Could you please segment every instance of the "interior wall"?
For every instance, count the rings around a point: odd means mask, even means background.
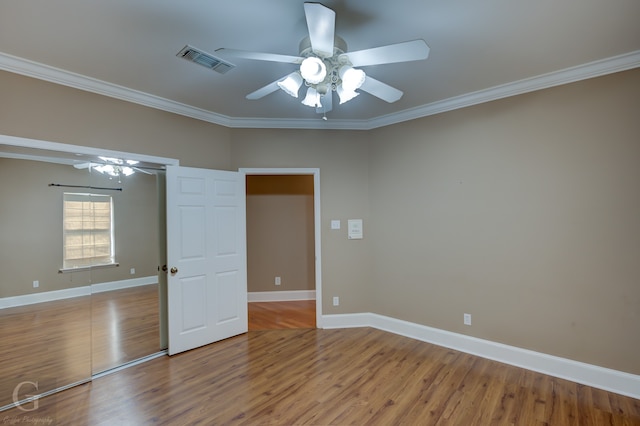
[[[312,175],[246,175],[246,193],[248,288],[250,292],[315,290],[314,203],[314,180]],[[275,276],[281,277],[281,285],[275,285]]]
[[[313,167],[321,170],[323,313],[374,312],[422,324],[633,373],[640,374],[636,355],[640,350],[640,294],[638,260],[640,252],[639,125],[640,73],[638,69],[510,98],[366,132],[321,130],[230,129],[94,94],[0,71],[0,134],[176,158],[185,166],[236,170],[240,167]],[[346,219],[364,218],[364,240],[347,240]],[[473,326],[462,326],[462,313],[473,314]],[[338,232],[328,227],[331,219],[341,219],[342,227]],[[331,306],[331,297],[340,296],[340,307]]]
[[[213,124],[119,100],[7,72],[0,70],[0,85],[2,92],[0,99],[0,134],[68,144],[92,147],[178,159],[181,166],[185,166],[229,170],[230,154],[230,129]]]
[[[0,85],[3,89],[3,95],[0,99],[0,134],[179,159],[182,166],[235,170],[241,167],[299,167],[320,168],[322,209],[322,225],[323,267],[322,274],[324,295],[323,308],[324,313],[360,312],[369,310],[367,221],[368,215],[368,142],[366,132],[245,129],[231,129],[95,94],[7,72],[0,71]],[[365,240],[349,241],[346,236],[346,221],[350,218],[362,218],[365,222]],[[340,231],[329,230],[329,219],[341,219],[343,225]],[[341,304],[335,308],[330,302],[332,296],[340,296]]]
[[[369,215],[368,150],[369,142],[366,132],[352,131],[256,129],[233,129],[231,148],[232,168],[320,168],[322,268],[322,298],[323,314],[368,312],[371,307],[369,300],[370,291],[369,284],[370,266],[367,233],[367,223]],[[363,240],[347,240],[346,220],[360,218],[364,220],[365,236]],[[342,226],[340,230],[330,230],[330,219],[341,220]],[[333,296],[340,296],[340,306],[334,307],[331,302]]]
[[[372,278],[370,289],[375,312],[404,320],[640,375],[640,266],[640,73],[638,69],[518,96],[384,128],[372,133],[370,174]],[[472,314],[472,326],[463,326],[463,313]]]
[[[78,170],[71,166],[36,161],[0,158],[0,182],[4,183],[0,189],[1,199],[12,201],[0,203],[0,235],[0,249],[5,267],[0,288],[0,297],[6,297],[59,290],[87,285],[157,275],[158,252],[147,248],[157,246],[158,208],[155,176],[139,173],[123,178],[120,184],[111,181],[96,172],[90,176],[87,169]],[[111,195],[113,199],[115,224],[114,235],[116,246],[116,260],[121,266],[98,269],[88,272],[59,273],[63,259],[63,246],[62,229],[64,192],[89,192]],[[73,185],[87,185],[101,182],[103,187],[120,187],[122,191],[91,190],[74,188],[50,187],[50,183]],[[33,288],[33,280],[39,280],[39,288]],[[130,274],[130,268],[135,268],[135,274]]]

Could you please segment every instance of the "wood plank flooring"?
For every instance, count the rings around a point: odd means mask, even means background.
[[[0,420],[19,422],[28,415],[32,421],[39,420],[64,425],[384,425],[640,425],[640,401],[370,328],[332,330],[300,329],[255,331],[171,357],[161,357],[42,399],[37,410],[25,412],[16,408],[0,413]]]
[[[248,304],[248,330],[288,329],[303,328],[316,328],[316,300],[302,300],[300,301],[260,302],[252,302]]]
[[[0,310],[0,408],[13,403],[13,391],[22,381],[38,382],[40,392],[46,392],[68,384],[91,379],[91,305],[90,296],[82,296],[74,298],[3,309]],[[28,394],[32,389],[28,385],[21,389]]]
[[[95,374],[160,351],[159,310],[159,302],[158,285],[153,284],[91,294],[92,338],[92,372]]]
[[[13,403],[13,390],[24,381],[37,382],[40,393],[88,379],[94,374],[160,351],[158,291],[157,285],[146,285],[137,287],[98,293],[92,295],[3,309],[0,309],[0,408]],[[34,390],[27,386],[23,386],[19,400]]]

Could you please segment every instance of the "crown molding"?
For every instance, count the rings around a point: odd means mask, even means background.
[[[14,73],[86,91],[165,111],[224,126],[230,127],[232,121],[230,117],[225,116],[167,99],[75,73],[0,52],[0,69]]]
[[[549,73],[493,87],[438,101],[418,107],[379,117],[374,122],[374,127],[381,127],[471,106],[500,99],[571,83],[640,67],[640,50],[628,53]]]
[[[278,119],[256,118],[237,118],[233,119],[230,127],[236,128],[281,129],[299,129],[330,130],[369,130],[373,128],[367,120],[342,120],[338,119],[324,120],[320,117],[312,119]]]
[[[356,130],[369,130],[433,115],[517,95],[627,70],[640,67],[640,50],[573,67],[465,94],[368,120],[357,120],[285,119],[237,118],[226,116],[125,87],[67,71],[0,52],[0,69],[10,72],[70,87],[161,110],[231,128],[264,128]]]

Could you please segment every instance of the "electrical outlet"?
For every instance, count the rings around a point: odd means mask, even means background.
[[[338,296],[334,296],[333,299],[333,306],[339,306],[339,298]]]
[[[33,283],[33,288],[38,288],[39,286],[39,282],[38,280],[34,280]]]
[[[130,270],[130,274],[133,275],[135,274],[135,268],[131,268]]]
[[[275,285],[277,286],[281,285],[281,277],[277,276],[275,278]]]
[[[464,324],[464,325],[468,325],[470,326],[472,322],[471,318],[471,314],[469,314],[465,313],[463,318]]]

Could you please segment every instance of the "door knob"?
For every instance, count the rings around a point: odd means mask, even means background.
[[[172,274],[176,274],[178,272],[178,268],[176,267],[172,267],[170,270],[170,271]]]
[[[164,265],[163,265],[161,269],[162,269],[162,271],[166,273],[168,270],[168,268],[166,264]]]

